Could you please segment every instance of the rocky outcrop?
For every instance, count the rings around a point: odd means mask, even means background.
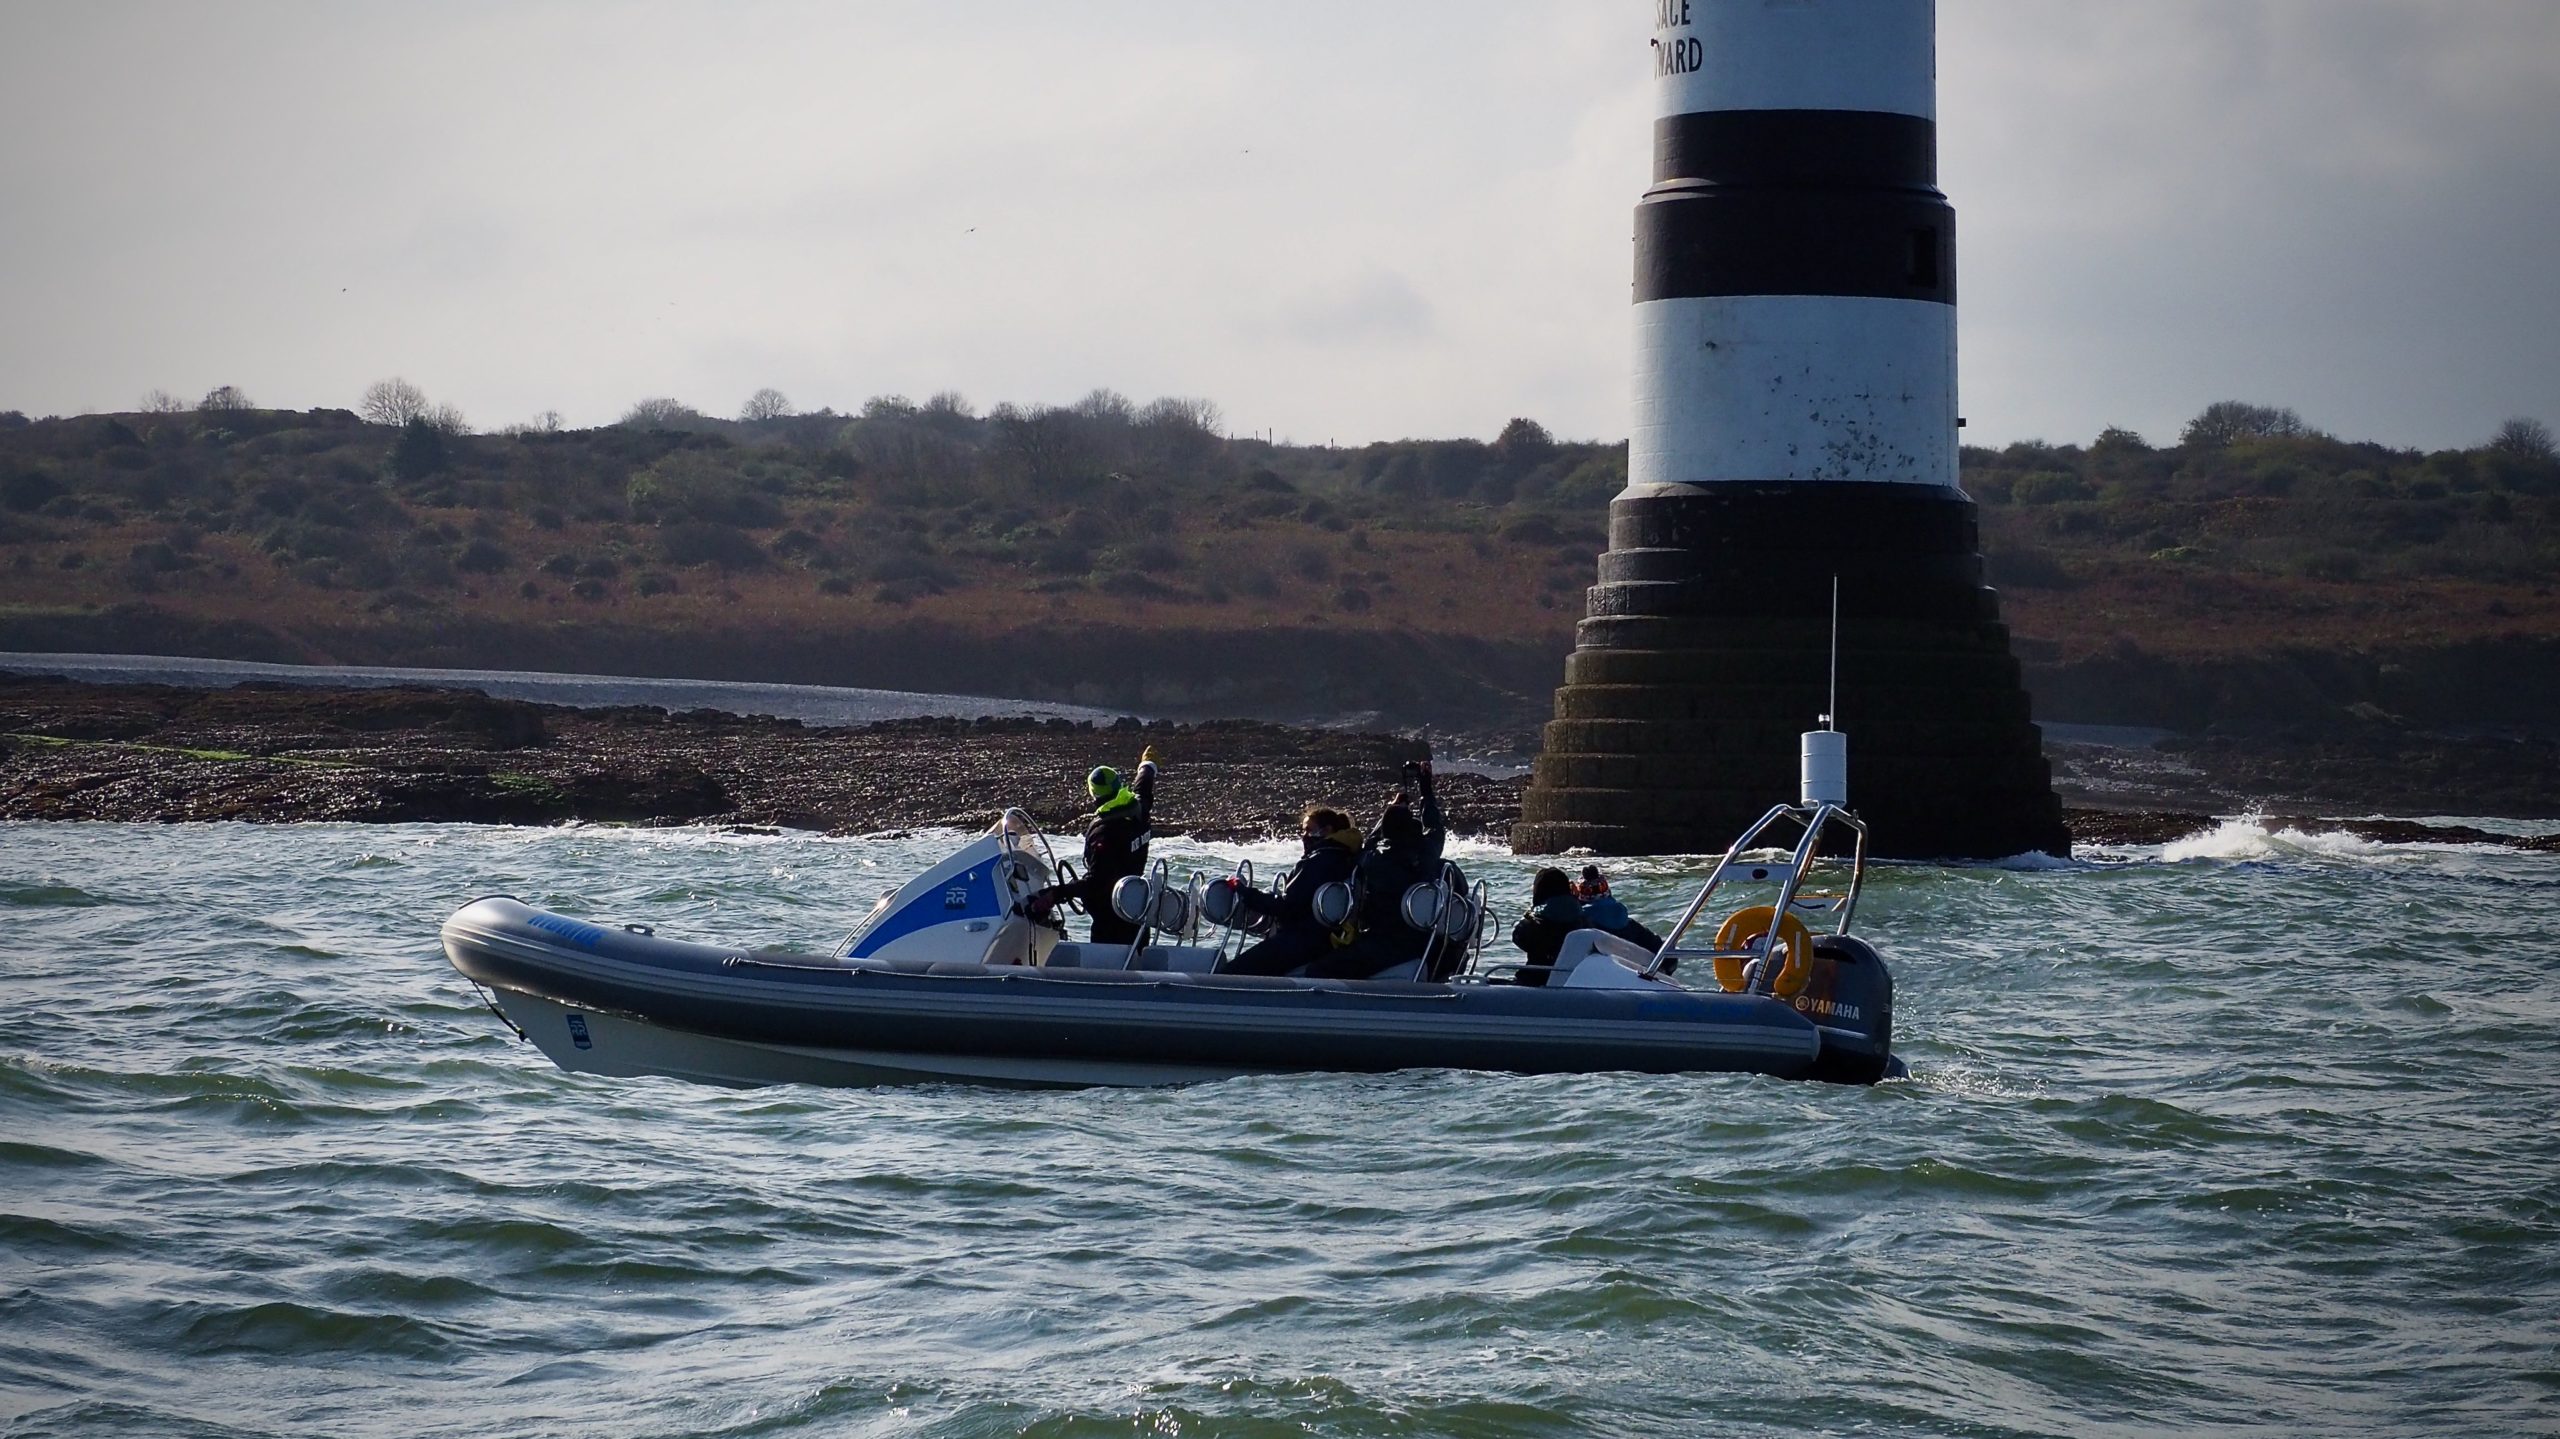
[[[1322,800],[1370,817],[1422,743],[1400,735],[1309,729],[1246,721],[1093,725],[1057,720],[910,720],[843,730],[702,710],[672,714],[656,708],[581,710],[491,699],[475,692],[419,689],[334,691],[258,684],[208,691],[0,676],[0,820],[720,823],[863,832],[927,825],[983,826],[1008,806],[1024,806],[1052,828],[1067,829],[1085,801],[1080,780],[1093,763],[1129,764],[1150,743],[1166,760],[1157,829],[1207,838],[1257,838],[1290,833],[1301,805]],[[2110,791],[2114,809],[2067,811],[2075,842],[2156,843],[2211,827],[2208,813],[2163,806],[2162,796],[2200,795],[2213,807],[2246,808],[2247,783],[2279,797],[2384,774],[2449,784],[2470,777],[2504,798],[2520,792],[2496,771],[2497,746],[2447,747],[2376,763],[2371,756],[2257,750],[2218,740],[2195,752],[2164,756]],[[1501,838],[1519,817],[1523,780],[1443,768],[1441,788],[1456,831]],[[2493,841],[2493,835],[2392,821],[2351,821],[2342,826],[2376,838]],[[2435,789],[2426,808],[2483,811],[2473,800]],[[2343,790],[2344,808],[2373,809],[2368,793]]]

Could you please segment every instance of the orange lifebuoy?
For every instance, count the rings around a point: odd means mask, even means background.
[[[1813,945],[1809,928],[1792,913],[1779,918],[1773,906],[1761,905],[1738,910],[1722,923],[1713,942],[1717,951],[1741,951],[1768,934],[1775,918],[1779,943],[1787,956],[1772,985],[1774,995],[1788,999],[1803,991],[1810,976]],[[1719,983],[1726,992],[1741,992],[1745,987],[1745,960],[1732,954],[1721,954],[1712,962]]]

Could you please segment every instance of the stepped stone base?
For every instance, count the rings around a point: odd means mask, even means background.
[[[2068,854],[2068,836],[1994,591],[1985,586],[1973,504],[1956,491],[1920,485],[1820,482],[1631,488],[1611,504],[1610,538],[1512,841],[1515,852],[1683,853],[1717,851],[1770,806],[1798,795],[1798,738],[1827,707],[1833,575],[1840,581],[1839,728],[1849,734],[1851,808],[1869,823],[1871,855],[1912,858],[1998,857],[2033,851]]]

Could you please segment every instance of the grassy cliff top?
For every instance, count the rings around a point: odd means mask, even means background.
[[[1139,407],[1103,391],[1072,407],[975,412],[950,398],[727,423],[667,408],[600,430],[466,434],[450,415],[388,426],[339,410],[198,409],[31,420],[0,413],[0,607],[25,614],[146,604],[193,620],[295,627],[460,616],[505,623],[601,620],[642,628],[755,627],[854,634],[926,619],[953,633],[1092,623],[1208,629],[1314,626],[1515,639],[1569,636],[1626,466],[1624,445],[1561,442],[1522,419],[1493,440],[1412,440],[1336,449],[1224,438],[1210,406],[1174,400]],[[2022,651],[2061,660],[2126,648],[2184,658],[2560,634],[2560,466],[2539,426],[2512,426],[2497,444],[2429,454],[2313,434],[2281,411],[2217,405],[2169,447],[2112,429],[2087,446],[2032,443],[1964,451],[1964,484],[1980,503],[1985,549]]]

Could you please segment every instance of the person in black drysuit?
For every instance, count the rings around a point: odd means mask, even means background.
[[[1056,883],[1033,893],[1025,903],[1025,912],[1036,922],[1048,923],[1057,903],[1066,900],[1080,901],[1091,918],[1094,944],[1130,944],[1138,938],[1139,926],[1121,919],[1111,908],[1111,891],[1121,878],[1144,873],[1147,866],[1153,790],[1157,770],[1151,745],[1144,750],[1133,784],[1124,786],[1117,772],[1108,766],[1094,768],[1087,777],[1088,791],[1094,802],[1084,843],[1084,874],[1076,881]]]
[[[1574,895],[1572,882],[1561,869],[1541,868],[1534,877],[1530,908],[1513,928],[1512,941],[1522,950],[1526,963],[1513,980],[1517,985],[1544,986],[1553,973],[1553,967],[1565,938],[1576,930],[1590,927],[1581,902]]]
[[[1383,811],[1377,827],[1358,859],[1357,872],[1361,899],[1356,940],[1319,959],[1305,970],[1310,977],[1360,979],[1421,958],[1431,943],[1431,932],[1414,929],[1403,917],[1402,902],[1409,889],[1438,879],[1446,836],[1445,818],[1438,801],[1429,761],[1408,762],[1406,776],[1421,797],[1422,809],[1417,818],[1408,791],[1399,788]],[[1440,946],[1454,955],[1454,942]]]
[[[1307,810],[1302,820],[1303,857],[1284,877],[1278,894],[1251,888],[1241,888],[1237,899],[1250,909],[1275,917],[1278,926],[1270,936],[1244,950],[1220,972],[1259,975],[1286,975],[1333,953],[1338,932],[1317,920],[1313,909],[1315,892],[1326,884],[1353,880],[1362,850],[1361,836],[1343,813],[1321,805]]]

